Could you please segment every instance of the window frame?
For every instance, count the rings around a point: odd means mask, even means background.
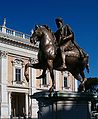
[[[68,86],[68,72],[66,72],[68,71],[64,72],[63,84],[63,88],[64,90],[69,89]],[[65,84],[65,79],[66,81],[66,87]]]
[[[13,68],[13,80],[12,81],[13,85],[16,84],[14,85],[21,84],[22,84],[23,80],[23,76],[24,68],[24,64],[22,60],[18,59],[14,59],[12,62]],[[20,81],[16,81],[16,69],[20,69],[21,71],[21,80]]]

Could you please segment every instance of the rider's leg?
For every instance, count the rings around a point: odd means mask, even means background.
[[[61,48],[61,52],[62,64],[62,68],[67,68],[66,65],[65,59],[66,57],[65,50],[65,46],[61,46],[60,50]]]
[[[62,52],[62,57],[63,63],[62,67],[64,68],[68,68],[66,66],[66,64],[65,60],[66,56],[65,52]]]

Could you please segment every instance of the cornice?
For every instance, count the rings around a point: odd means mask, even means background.
[[[7,36],[5,33],[5,36],[0,35],[0,43],[4,43],[5,44],[10,45],[21,48],[30,50],[34,51],[38,51],[38,47],[35,46],[31,44],[22,42],[23,41],[18,41],[17,39],[17,41],[11,38],[9,37],[11,36]]]

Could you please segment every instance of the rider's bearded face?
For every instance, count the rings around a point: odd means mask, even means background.
[[[56,23],[58,29],[62,27],[63,23],[62,25],[62,22],[59,21],[57,22]]]

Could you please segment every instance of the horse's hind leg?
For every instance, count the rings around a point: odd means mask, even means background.
[[[82,91],[85,91],[85,83],[87,80],[87,78],[85,76],[84,71],[81,71],[80,74],[82,78],[82,82],[81,82],[80,86],[82,89]]]
[[[80,83],[79,88],[78,86],[78,91],[81,92],[83,91],[83,85],[82,84],[83,80],[80,76],[79,74],[75,75],[77,74],[73,75],[75,79],[77,79]]]
[[[27,70],[30,65],[30,63],[27,63],[25,66],[24,73],[25,79],[26,77],[27,82],[29,82],[29,73],[28,75]]]
[[[87,80],[87,78],[85,76],[84,71],[81,71],[80,74],[82,78],[82,83],[84,84]]]
[[[24,73],[25,79],[26,77],[27,82],[29,82],[29,75],[27,71],[28,67],[34,68],[37,69],[42,69],[41,65],[40,64],[40,63],[33,64],[31,63],[27,63],[25,66]]]
[[[79,74],[72,74],[74,77],[76,79],[80,82],[82,82],[82,80]]]

